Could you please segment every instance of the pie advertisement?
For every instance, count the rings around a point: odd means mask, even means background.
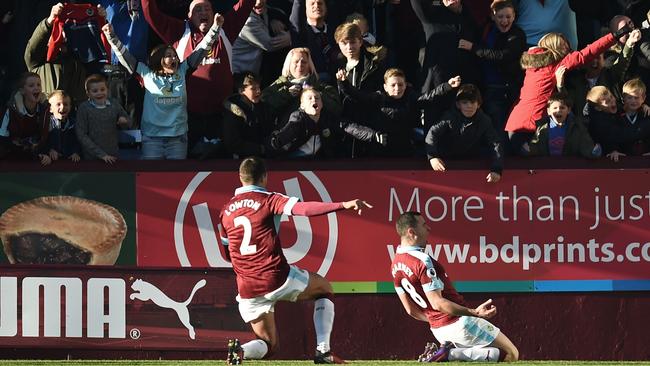
[[[136,265],[134,178],[132,173],[122,173],[46,174],[27,174],[1,174],[0,189],[3,193],[0,199],[0,240],[2,244],[0,264],[46,265]]]

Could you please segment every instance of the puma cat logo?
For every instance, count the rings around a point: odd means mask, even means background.
[[[182,324],[187,328],[191,339],[195,339],[195,332],[194,328],[190,322],[190,315],[187,307],[191,302],[195,294],[198,290],[206,285],[206,280],[202,279],[196,283],[187,300],[183,302],[176,302],[170,298],[153,284],[137,278],[130,287],[136,292],[129,295],[131,300],[137,299],[145,302],[149,300],[160,307],[174,310]]]

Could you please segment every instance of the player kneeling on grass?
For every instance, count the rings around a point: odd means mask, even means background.
[[[406,311],[411,317],[428,323],[433,334],[443,345],[439,348],[430,342],[418,360],[424,362],[449,361],[518,361],[519,352],[512,342],[496,327],[486,320],[494,316],[497,310],[490,299],[473,309],[465,307],[463,297],[457,293],[443,266],[424,252],[430,228],[418,212],[404,212],[396,222],[396,228],[400,238],[400,245],[392,262],[391,269],[396,291]]]
[[[314,322],[317,348],[313,362],[318,364],[344,363],[330,352],[330,340],[334,317],[334,304],[331,299],[333,294],[331,284],[324,277],[289,264],[284,256],[275,223],[281,215],[318,216],[345,209],[357,210],[360,214],[362,209],[371,207],[367,202],[357,199],[344,202],[329,203],[317,202],[298,202],[298,198],[267,191],[267,172],[263,161],[255,156],[244,160],[240,165],[239,174],[242,187],[236,189],[234,197],[224,205],[220,217],[221,226],[227,237],[228,253],[237,278],[239,311],[244,321],[250,324],[257,338],[240,346],[237,341],[229,342],[228,364],[240,364],[242,356],[248,359],[263,359],[278,349],[278,336],[274,315],[274,305],[279,301],[314,300]]]

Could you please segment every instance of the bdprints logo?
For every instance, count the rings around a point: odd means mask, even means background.
[[[213,221],[207,201],[190,205],[192,212],[196,221],[203,250],[208,263],[212,267],[220,268],[231,267],[230,263],[224,259],[219,249],[220,241],[218,228],[213,225]],[[210,176],[211,172],[198,172],[186,187],[182,195],[176,211],[174,226],[174,243],[179,262],[184,267],[191,267],[192,264],[187,254],[186,245],[184,238],[184,224],[188,208],[194,194],[205,180]],[[314,239],[309,217],[292,216],[296,231],[296,240],[290,246],[282,248],[289,264],[297,263],[310,252]],[[338,225],[336,213],[327,214],[328,236],[327,247],[322,261],[316,272],[324,277],[331,267],[336,250],[338,238]],[[332,202],[330,195],[321,180],[311,171],[300,171],[299,173],[305,178],[317,193],[322,202]],[[294,177],[283,180],[284,193],[290,196],[294,196],[304,200],[298,177]],[[281,222],[289,220],[288,216],[282,215]],[[217,203],[217,207],[221,208],[221,203]]]
[[[131,287],[134,292],[130,294],[130,299],[133,300],[137,299],[145,302],[150,300],[155,304],[162,308],[167,308],[175,311],[180,321],[187,329],[191,339],[195,339],[195,332],[194,328],[190,322],[190,316],[188,307],[197,291],[206,285],[206,280],[204,279],[199,280],[194,286],[188,298],[183,302],[177,302],[170,298],[162,291],[154,285],[141,279],[136,279],[131,286]]]

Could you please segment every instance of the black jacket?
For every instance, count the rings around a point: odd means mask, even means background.
[[[318,122],[316,122],[300,108],[290,115],[289,121],[280,129],[273,132],[267,142],[268,149],[267,150],[269,155],[288,157],[335,157],[338,153],[338,144],[340,140],[340,132],[337,120],[325,111],[322,111]],[[303,155],[298,154],[298,150],[306,144],[315,144],[317,140],[320,140],[320,148],[316,149],[315,145],[312,145],[312,150],[307,152]]]
[[[453,90],[448,83],[441,84],[431,92],[419,95],[411,88],[407,88],[402,98],[396,99],[389,96],[382,90],[371,93],[365,93],[354,88],[347,82],[338,83],[343,96],[341,97],[358,101],[369,107],[364,110],[363,117],[353,121],[346,121],[344,128],[346,133],[362,143],[355,146],[355,156],[366,154],[372,156],[400,157],[413,156],[417,145],[422,146],[422,139],[415,141],[414,129],[422,127],[421,118],[421,108],[426,105],[435,104],[444,95]],[[382,145],[377,139],[377,134],[385,134],[387,138]]]
[[[477,157],[488,151],[492,158],[491,171],[501,174],[503,167],[503,147],[499,136],[494,129],[490,119],[480,108],[472,118],[464,117],[457,108],[453,108],[444,114],[441,120],[430,128],[426,137],[426,151],[428,159],[436,158]]]
[[[264,144],[265,138],[269,136],[274,129],[273,120],[264,102],[259,102],[253,106],[244,100],[240,94],[236,94],[231,96],[224,101],[223,136],[225,146],[229,153],[234,156],[243,157],[254,155],[260,156],[265,154]]]
[[[500,32],[496,27],[493,21],[487,25],[481,44],[473,44],[472,51],[481,61],[493,64],[496,68],[508,89],[511,96],[518,96],[524,79],[524,72],[520,65],[519,61],[523,52],[527,50],[526,35],[517,25],[513,24],[509,31],[505,33]],[[488,47],[486,43],[488,35],[492,31],[496,32],[496,38],[493,47]]]

